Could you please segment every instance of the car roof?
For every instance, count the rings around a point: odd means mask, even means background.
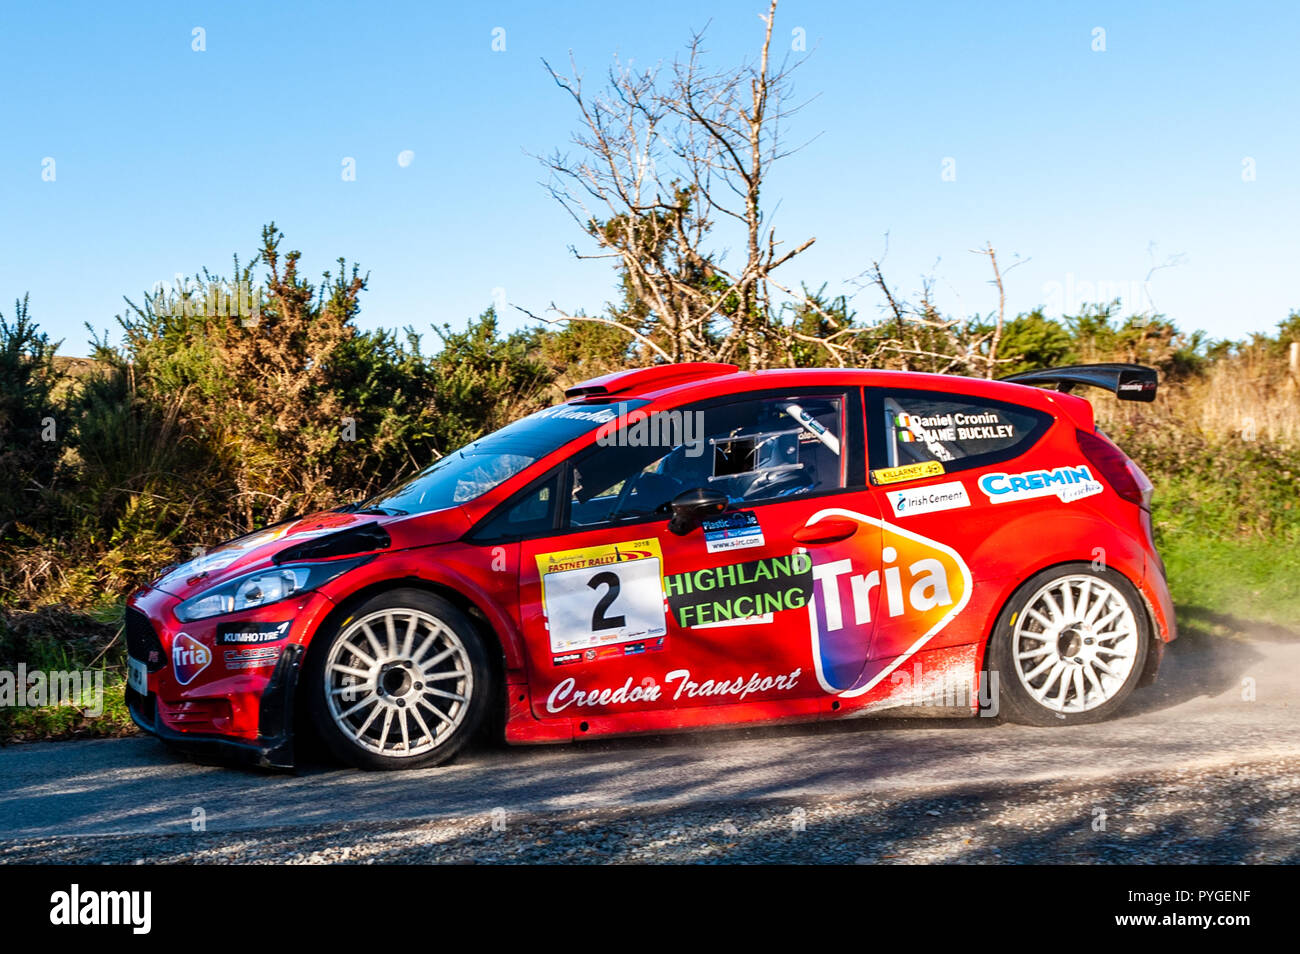
[[[1082,426],[1091,427],[1093,415],[1090,403],[1079,397],[1028,385],[957,375],[895,370],[848,368],[805,368],[744,371],[732,363],[689,362],[626,370],[585,381],[566,390],[566,397],[578,400],[642,399],[655,403],[677,403],[683,400],[714,397],[762,389],[807,386],[892,387],[928,390],[984,398],[1029,406],[1054,413],[1064,410]]]

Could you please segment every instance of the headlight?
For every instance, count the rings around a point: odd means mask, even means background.
[[[370,559],[366,558],[267,568],[240,576],[204,591],[176,606],[176,615],[182,622],[191,622],[210,617],[264,606],[316,588]]]

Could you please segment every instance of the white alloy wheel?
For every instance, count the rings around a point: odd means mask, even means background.
[[[1142,646],[1136,617],[1128,599],[1113,584],[1095,575],[1073,574],[1051,580],[1031,595],[1015,622],[1010,646],[1016,679],[1037,703],[1055,712],[1066,714],[1088,712],[1114,699],[1128,683]]]
[[[475,687],[474,670],[465,645],[452,627],[431,613],[410,607],[381,608],[349,622],[330,647],[323,673],[325,696],[334,725],[351,743],[368,752],[389,759],[413,758],[433,751],[454,736],[470,709]]]

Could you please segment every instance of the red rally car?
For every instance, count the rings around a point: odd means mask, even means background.
[[[828,369],[745,372],[726,364],[689,363],[618,372],[568,389],[566,403],[537,412],[443,458],[374,499],[270,527],[217,547],[131,595],[126,612],[130,710],[138,725],[170,742],[228,745],[271,767],[293,765],[295,732],[314,730],[337,756],[359,767],[388,769],[444,762],[487,724],[516,744],[749,723],[847,718],[875,713],[972,716],[982,712],[1041,726],[1090,722],[1112,715],[1137,686],[1150,682],[1176,629],[1162,564],[1153,546],[1149,480],[1095,425],[1092,406],[1069,392],[1076,385],[1102,386],[1126,400],[1153,401],[1157,374],[1137,365],[1087,365],[1023,374],[999,381],[903,372]]]

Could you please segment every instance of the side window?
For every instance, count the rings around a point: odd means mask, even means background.
[[[569,527],[587,527],[623,519],[639,519],[666,513],[668,502],[686,490],[705,488],[723,491],[735,506],[844,487],[845,468],[843,451],[844,408],[841,396],[820,396],[765,398],[630,417],[625,427],[574,461],[568,513]]]
[[[554,469],[538,481],[518,493],[474,532],[474,538],[482,541],[501,540],[548,533],[553,531],[563,467]]]
[[[1006,459],[1026,450],[1046,430],[1051,417],[1036,410],[974,397],[917,391],[894,390],[882,393],[876,405],[880,410],[884,460],[872,464],[878,467],[896,467],[920,462],[937,461],[945,465],[945,470],[958,470]]]

